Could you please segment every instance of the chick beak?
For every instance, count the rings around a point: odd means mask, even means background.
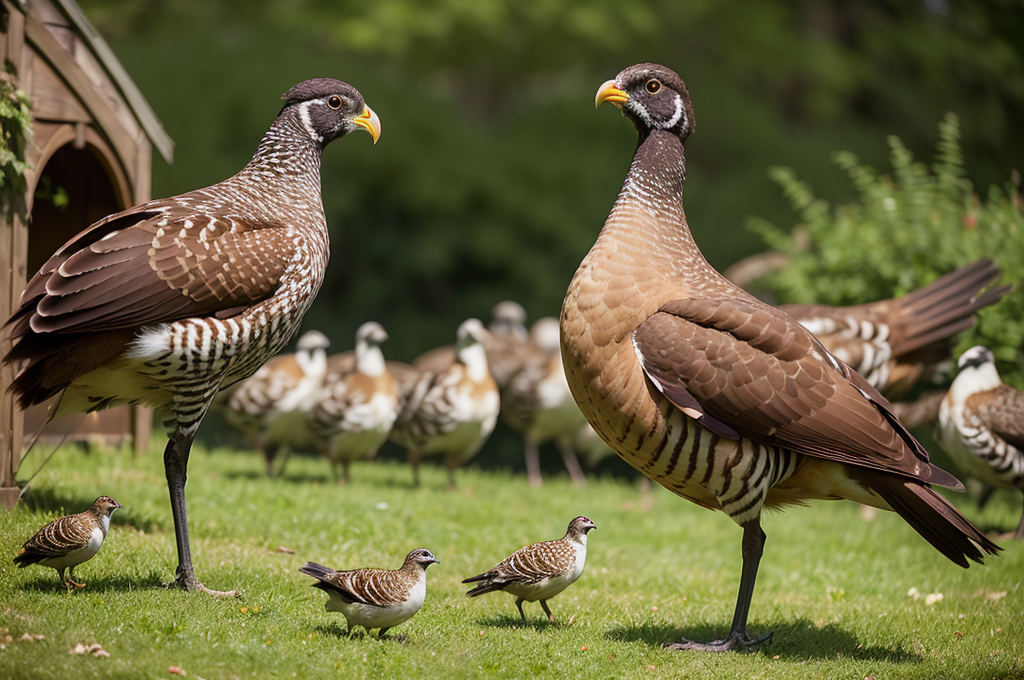
[[[620,108],[622,104],[629,100],[628,94],[624,91],[618,88],[614,80],[609,80],[602,84],[597,93],[595,99],[595,108],[605,102],[610,102]]]
[[[375,145],[381,133],[381,127],[380,120],[375,112],[367,106],[362,113],[353,121],[355,125],[369,132],[373,139]]]

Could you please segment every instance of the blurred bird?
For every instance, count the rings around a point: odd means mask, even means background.
[[[397,415],[401,397],[399,384],[388,370],[380,345],[389,338],[382,325],[371,321],[363,324],[356,330],[354,362],[350,370],[328,373],[320,395],[309,415],[309,427],[316,440],[316,445],[330,461],[336,482],[338,462],[343,466],[342,482],[350,482],[350,468],[352,460],[372,458],[388,437]]]
[[[426,590],[426,567],[440,562],[429,550],[420,548],[412,551],[408,554],[401,568],[394,570],[367,568],[345,571],[339,571],[311,562],[300,568],[301,572],[318,580],[312,586],[327,593],[329,598],[325,604],[325,610],[341,612],[347,621],[350,636],[354,626],[361,626],[368,632],[374,629],[379,629],[378,637],[383,638],[386,631],[408,620],[419,611],[424,602]]]
[[[538,487],[542,484],[540,465],[539,445],[553,439],[574,484],[585,485],[586,479],[573,448],[573,438],[586,421],[574,400],[565,377],[559,346],[558,320],[551,317],[537,319],[531,328],[529,346],[520,352],[522,366],[507,381],[501,393],[501,416],[503,421],[523,438],[528,480],[531,486]]]
[[[14,344],[4,360],[22,368],[11,387],[23,409],[62,394],[52,417],[99,410],[122,403],[143,404],[162,410],[172,430],[164,458],[177,543],[177,585],[215,595],[238,595],[207,589],[194,574],[184,493],[188,458],[198,428],[219,389],[248,377],[289,342],[322,283],[328,259],[329,241],[320,192],[320,159],[327,144],[354,130],[369,131],[375,142],[380,132],[379,120],[355,88],[338,80],[319,78],[300,83],[286,93],[284,105],[249,162],[238,174],[216,185],[170,198],[155,200],[102,219],[60,248],[31,280],[7,326]]]
[[[1024,492],[1024,394],[1001,381],[991,351],[984,346],[974,346],[960,357],[958,364],[959,371],[940,407],[938,435],[939,442],[964,473],[980,480],[990,487],[1014,489]],[[1018,540],[1024,537],[1024,513],[1013,537]]]
[[[721,510],[743,528],[743,567],[733,621],[726,638],[707,643],[682,640],[672,648],[721,651],[763,643],[771,634],[753,638],[747,633],[747,619],[765,536],[760,524],[761,510],[818,499],[845,498],[897,513],[947,558],[964,567],[1000,550],[929,485],[963,488],[953,476],[930,463],[927,452],[890,412],[888,403],[866,380],[828,352],[812,334],[788,314],[763,303],[725,279],[707,263],[689,231],[683,208],[685,173],[684,143],[694,128],[693,109],[684,82],[669,68],[650,63],[632,66],[601,86],[595,101],[615,103],[639,131],[639,143],[621,191],[596,242],[573,277],[563,305],[561,321],[563,358],[572,394],[592,426],[620,457],[671,491],[706,508]]]
[[[109,496],[99,496],[89,509],[81,513],[61,517],[44,526],[25,542],[13,561],[21,568],[34,564],[53,568],[58,571],[61,581],[69,588],[83,588],[87,584],[73,581],[73,571],[75,567],[89,560],[98,553],[108,533],[112,513],[123,506]]]
[[[859,373],[874,387],[889,399],[896,399],[907,393],[918,380],[930,378],[951,357],[951,337],[975,324],[976,311],[996,303],[1012,288],[1008,285],[985,288],[1002,276],[1002,270],[989,259],[983,259],[944,275],[925,287],[898,298],[849,307],[833,307],[825,305],[784,305],[780,307],[815,335],[829,351]]]
[[[531,544],[517,550],[488,571],[464,580],[464,584],[479,583],[466,594],[472,598],[496,590],[506,591],[517,598],[516,604],[524,624],[526,619],[521,603],[540,601],[541,607],[552,623],[555,619],[546,602],[564,590],[582,575],[585,565],[587,550],[587,533],[596,527],[588,517],[578,516],[570,522],[565,536],[561,539]]]
[[[227,421],[241,431],[263,453],[268,477],[274,477],[282,473],[291,450],[313,444],[313,435],[307,422],[320,397],[327,370],[327,348],[331,345],[328,339],[321,331],[311,330],[303,334],[298,341],[296,353],[279,355],[271,359],[249,378],[222,392],[217,401]],[[275,470],[274,462],[281,448],[286,450],[280,469]]]
[[[445,369],[433,363],[432,370],[420,370],[420,376],[396,421],[391,438],[408,450],[415,486],[420,485],[419,465],[422,455],[444,455],[450,489],[455,487],[454,469],[474,457],[492,432],[498,416],[500,401],[498,389],[489,371],[484,345],[486,331],[478,319],[467,319],[458,328],[454,360]]]

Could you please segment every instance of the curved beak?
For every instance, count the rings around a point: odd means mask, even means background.
[[[614,80],[609,80],[602,84],[597,93],[595,99],[595,108],[606,102],[610,102],[620,108],[622,104],[629,100],[628,94],[624,91],[618,88]]]
[[[363,112],[352,122],[357,126],[369,132],[373,139],[375,145],[381,133],[381,127],[380,120],[375,112],[367,106],[366,106]]]

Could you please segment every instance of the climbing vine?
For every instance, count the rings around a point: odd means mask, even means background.
[[[10,65],[6,65],[0,72],[0,212],[4,219],[9,219],[16,204],[15,199],[23,194],[26,188],[25,172],[31,168],[25,160],[26,148],[32,137],[32,125],[30,111],[30,102],[25,92],[17,87]]]

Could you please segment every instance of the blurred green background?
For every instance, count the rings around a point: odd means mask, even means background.
[[[376,148],[365,135],[350,137],[326,150],[323,174],[324,200],[333,240],[327,281],[304,326],[326,331],[338,352],[351,346],[354,329],[368,318],[382,322],[393,337],[384,349],[388,357],[407,361],[433,346],[451,342],[457,323],[470,315],[487,319],[493,303],[510,297],[523,303],[532,318],[557,314],[567,283],[601,227],[628,168],[636,133],[611,107],[594,110],[593,95],[603,81],[638,61],[657,61],[676,68],[691,89],[697,128],[688,145],[687,213],[696,239],[712,263],[720,269],[767,246],[745,224],[754,215],[787,230],[800,220],[768,175],[769,166],[790,166],[824,198],[840,202],[854,197],[849,178],[829,160],[833,150],[850,149],[866,164],[887,168],[886,136],[896,134],[917,158],[931,159],[939,122],[947,111],[959,115],[967,170],[976,187],[1007,183],[1024,158],[1024,5],[1019,0],[813,1],[644,1],[348,0],[79,0],[177,142],[173,166],[154,160],[153,196],[171,195],[218,181],[241,169],[280,107],[280,95],[301,79],[333,76],[355,85],[383,120],[383,134]]]

